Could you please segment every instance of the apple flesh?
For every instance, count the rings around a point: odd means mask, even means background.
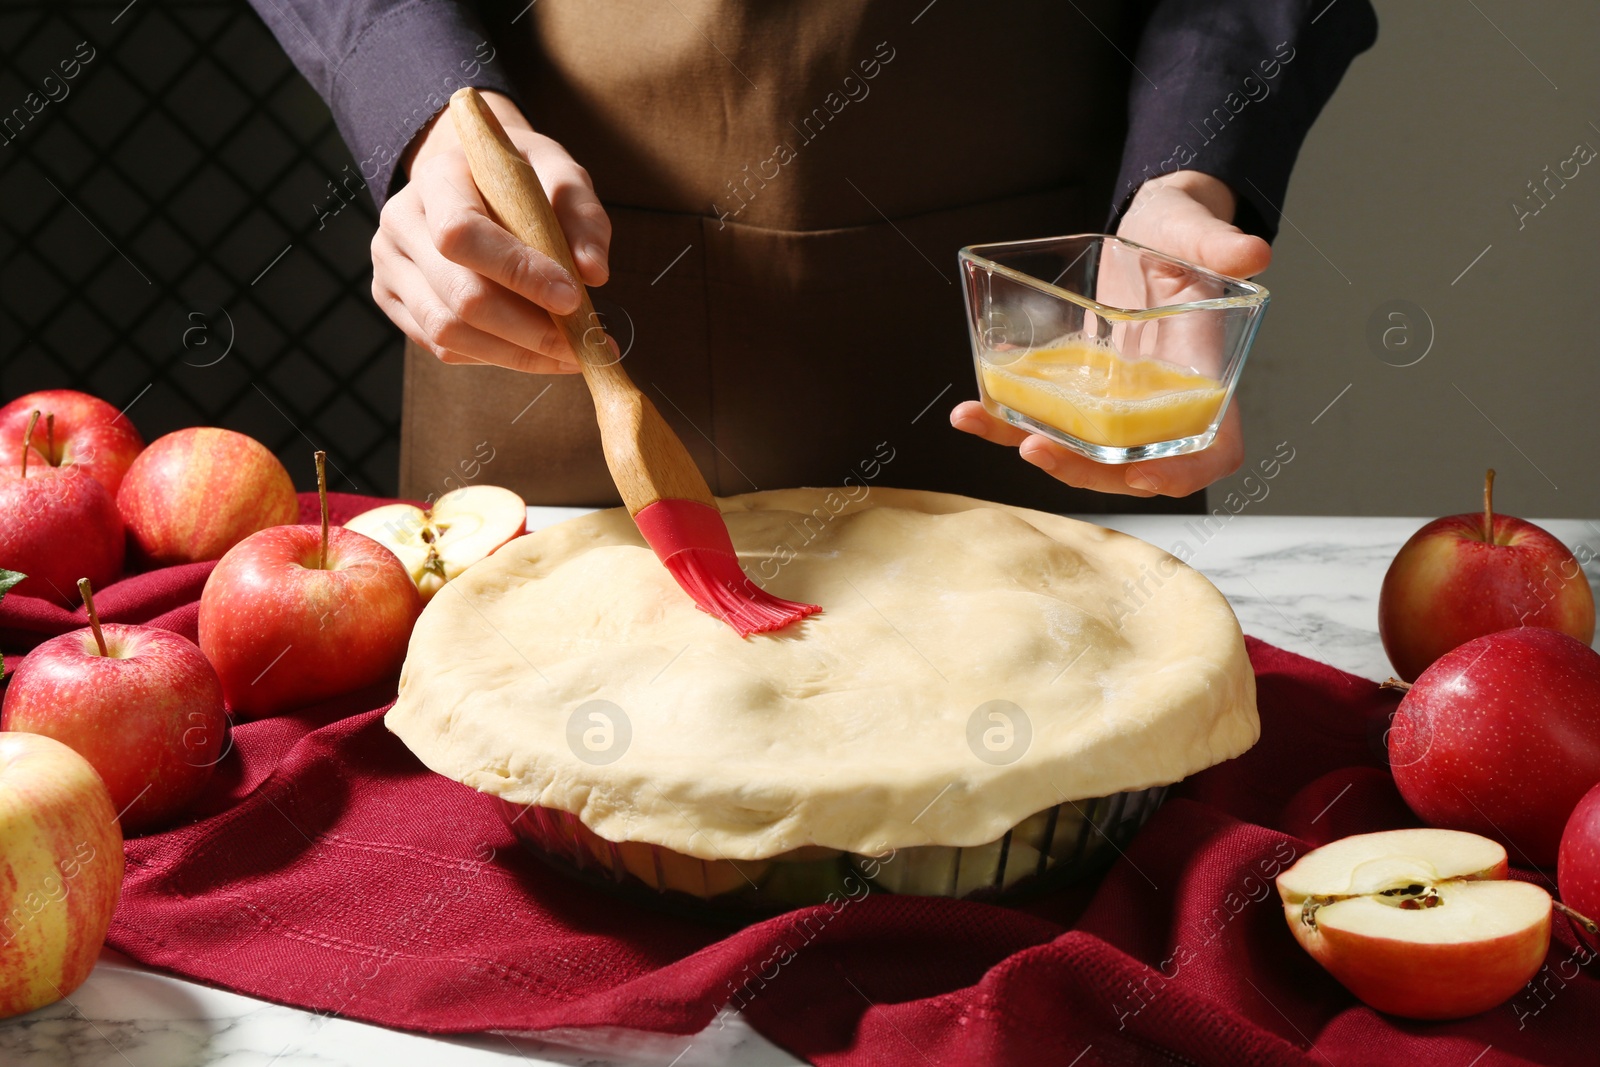
[[[1549,894],[1535,885],[1509,880],[1505,848],[1481,836],[1449,830],[1409,829],[1344,838],[1307,854],[1276,879],[1288,926],[1303,948],[1359,999],[1381,1012],[1417,1019],[1457,1019],[1484,1012],[1514,996],[1542,966],[1550,944],[1552,903]]]
[[[298,498],[287,470],[265,446],[243,434],[216,428],[203,427],[181,430],[159,438],[141,453],[128,470],[115,500],[140,561],[159,566],[218,559],[241,540],[262,529],[294,522],[299,516]]]
[[[416,587],[394,554],[367,536],[339,527],[328,528],[325,553],[319,526],[277,526],[251,535],[229,550],[206,581],[200,603],[198,643],[219,674],[229,708],[239,717],[250,719],[273,715],[397,676],[421,603]]]
[[[1565,545],[1542,528],[1522,519],[1492,512],[1493,470],[1486,477],[1484,512],[1443,517],[1426,524],[1405,543],[1387,570],[1379,596],[1379,629],[1384,648],[1399,677],[1415,681],[1427,667],[1445,653],[1479,636],[1520,626],[1539,626],[1566,633],[1587,645],[1593,640],[1596,622],[1594,597],[1580,565]]]
[[[1600,784],[1587,792],[1573,810],[1565,825],[1559,848],[1557,879],[1562,903],[1580,915],[1572,923],[1576,935],[1591,951],[1600,951],[1600,931],[1591,924],[1600,923]]]
[[[61,468],[79,468],[101,483],[114,500],[125,472],[145,445],[142,438],[125,416],[114,406],[98,398],[75,390],[57,389],[25,394],[0,408],[0,456],[18,456],[32,411],[43,413],[30,444],[35,453],[30,461]]]
[[[98,585],[109,584],[120,576],[124,561],[125,537],[116,505],[102,484],[80,466],[52,467],[31,454],[24,460],[19,434],[16,465],[0,469],[0,567],[29,576],[12,589],[17,594],[44,598],[69,607],[78,603],[76,581],[85,576]]]
[[[485,485],[470,486],[448,492],[426,509],[403,503],[381,506],[350,519],[343,526],[373,538],[396,555],[415,583],[425,603],[446,583],[526,530],[527,509],[523,499],[506,488]]]
[[[1562,828],[1579,800],[1600,778],[1600,654],[1565,633],[1524,626],[1477,638],[1441,657],[1409,688],[1397,709],[1388,736],[1388,753],[1395,782],[1410,808],[1427,824],[1483,834],[1506,844],[1526,865],[1544,867],[1556,864]]]
[[[96,962],[120,892],[125,863],[116,814],[104,783],[89,763],[63,743],[41,735],[0,732],[0,1018],[23,1014],[68,996],[84,982]]]
[[[179,634],[153,627],[111,624],[99,628],[107,650],[102,653],[92,627],[47,640],[26,656],[7,688],[0,717],[0,730],[44,734],[68,745],[89,761],[105,783],[126,835],[170,824],[207,784],[224,752],[227,725],[220,680],[200,649]]]

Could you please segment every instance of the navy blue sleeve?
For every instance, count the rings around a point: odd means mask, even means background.
[[[1180,169],[1203,171],[1228,183],[1238,199],[1237,226],[1269,240],[1275,238],[1291,170],[1307,133],[1355,57],[1376,41],[1377,18],[1368,0],[1156,0],[1150,4],[1134,56],[1129,99],[1129,126],[1110,221],[1113,232],[1136,189],[1149,178]]]
[[[446,104],[452,92],[467,85],[516,97],[503,61],[471,5],[453,0],[250,0],[297,67],[326,102],[378,207],[405,181],[398,162],[414,136]]]

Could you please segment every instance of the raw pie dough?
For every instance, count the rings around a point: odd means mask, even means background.
[[[445,586],[426,606],[414,630],[389,726],[430,769],[510,802],[566,810],[608,841],[642,841],[705,859],[766,859],[809,845],[868,854],[921,845],[971,846],[993,841],[1034,813],[1063,802],[1169,783],[1246,751],[1258,737],[1254,682],[1237,619],[1206,578],[1144,541],[1075,520],[946,494],[859,487],[757,492],[719,501],[746,571],[780,596],[824,605],[824,613],[773,635],[741,640],[728,626],[695,608],[646,546],[625,509],[601,511],[516,539]],[[622,708],[630,734],[625,751],[609,765],[581,760],[569,744],[568,717],[592,699]],[[1022,708],[1032,735],[1023,756],[1008,765],[981,760],[970,743],[995,723],[977,709],[998,699]]]

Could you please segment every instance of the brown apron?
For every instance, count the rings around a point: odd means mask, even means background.
[[[1072,490],[1003,449],[951,428],[948,410],[976,392],[955,258],[962,245],[1102,229],[1120,149],[1129,66],[1103,34],[1128,52],[1125,6],[1112,0],[983,5],[973,0],[746,2],[738,0],[541,0],[526,11],[531,33],[501,56],[517,71],[534,126],[561,142],[590,173],[614,223],[610,282],[594,295],[632,376],[683,438],[718,495],[801,485],[874,484],[950,491],[1056,511],[1128,510],[1140,501]],[[400,490],[421,500],[473,481],[505,485],[536,504],[615,505],[590,401],[580,376],[531,376],[489,367],[443,365],[421,349],[407,347]],[[1144,506],[1195,511],[1199,497]]]

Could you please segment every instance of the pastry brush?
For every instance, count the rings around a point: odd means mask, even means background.
[[[578,276],[567,241],[534,169],[512,143],[480,94],[469,86],[454,93],[449,107],[474,180],[489,208],[511,234],[561,264],[579,290],[580,306],[571,314],[553,316],[576,355],[594,401],[607,465],[623,500],[643,536],[682,589],[703,610],[723,620],[743,636],[776,630],[822,610],[818,606],[780,599],[758,586],[741,569],[725,522],[707,484],[681,440],[625,372],[599,324],[589,296]]]

